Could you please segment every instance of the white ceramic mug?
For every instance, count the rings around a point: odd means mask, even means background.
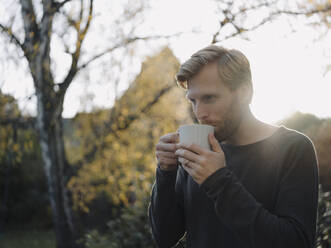
[[[192,124],[190,125],[184,125],[179,127],[179,139],[180,143],[183,143],[189,145],[193,143],[198,145],[204,148],[209,150],[211,149],[208,138],[208,134],[210,133],[214,133],[214,127],[209,125],[199,124]],[[184,161],[180,158],[179,157],[179,162],[183,162]]]

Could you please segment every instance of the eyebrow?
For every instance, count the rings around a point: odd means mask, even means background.
[[[220,95],[219,94],[211,93],[205,93],[207,94],[203,94],[199,97],[203,99],[204,98],[212,96],[216,97]],[[192,99],[192,96],[191,96],[187,94],[186,95],[187,100],[188,99]]]

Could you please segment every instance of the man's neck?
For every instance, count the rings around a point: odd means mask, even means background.
[[[224,142],[226,143],[234,145],[245,145],[255,143],[266,138],[270,137],[278,128],[277,126],[274,126],[263,122],[255,118],[251,111],[249,110],[243,118],[241,122],[241,123],[232,137],[226,141]]]

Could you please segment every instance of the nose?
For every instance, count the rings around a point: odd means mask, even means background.
[[[194,108],[194,112],[197,119],[201,122],[205,121],[206,119],[207,121],[208,115],[208,108],[207,110],[206,105],[200,103],[196,103],[196,106]]]

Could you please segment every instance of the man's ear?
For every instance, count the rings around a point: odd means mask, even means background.
[[[253,92],[252,85],[247,83],[244,83],[240,85],[238,89],[239,98],[243,104],[245,104],[249,105],[251,103],[252,99]]]

